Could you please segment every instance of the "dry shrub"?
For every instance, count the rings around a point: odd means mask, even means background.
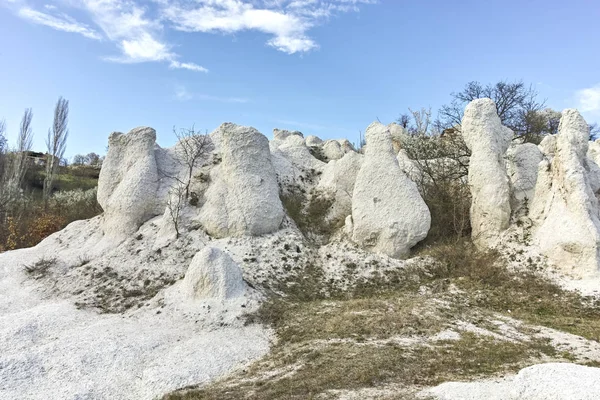
[[[416,182],[422,197],[429,208],[432,220],[430,232],[424,243],[429,244],[445,240],[449,238],[459,238],[471,235],[470,214],[471,196],[467,181],[468,165],[470,153],[460,134],[455,132],[442,135],[428,135],[418,134],[405,137],[400,144],[407,154],[409,158],[415,162],[420,172],[420,179]]]
[[[303,234],[309,240],[323,244],[328,242],[329,238],[339,229],[343,226],[344,220],[330,218],[329,214],[335,200],[332,195],[315,190],[308,193],[300,187],[291,186],[285,191],[280,194],[280,198],[285,209],[288,215],[296,224],[298,228]]]
[[[87,191],[77,190],[66,192],[58,192],[51,198],[46,208],[41,200],[32,200],[24,195],[18,207],[13,207],[13,210],[0,221],[0,251],[11,250],[34,246],[50,235],[62,229],[72,222],[78,220],[91,218],[103,212],[96,200],[96,190],[92,189]]]

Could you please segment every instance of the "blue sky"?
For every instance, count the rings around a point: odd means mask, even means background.
[[[357,142],[359,131],[377,118],[390,123],[409,108],[432,107],[435,111],[468,81],[495,82],[501,79],[520,80],[533,84],[550,107],[560,109],[578,107],[589,122],[600,121],[600,3],[596,0],[557,1],[553,0],[454,1],[414,0],[150,0],[0,0],[0,118],[6,118],[9,138],[13,143],[24,108],[32,106],[34,114],[35,149],[42,150],[56,100],[61,95],[70,101],[70,136],[66,155],[95,151],[103,154],[109,133],[144,125],[157,129],[159,145],[173,145],[172,126],[212,130],[224,121],[253,126],[270,137],[273,128],[295,129],[324,138],[344,137]]]

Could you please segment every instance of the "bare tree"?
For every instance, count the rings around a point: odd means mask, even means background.
[[[33,137],[33,133],[31,125],[33,116],[32,109],[28,107],[25,111],[20,124],[19,137],[18,135],[17,146],[11,158],[11,170],[8,185],[11,196],[15,196],[19,191],[28,168],[28,153],[32,150]]]
[[[167,202],[167,208],[175,229],[176,233],[176,238],[179,238],[180,235],[179,224],[181,212],[184,206],[186,198],[186,189],[185,185],[181,182],[177,182],[170,190]]]
[[[7,150],[7,141],[5,135],[6,127],[6,123],[3,118],[0,122],[0,185],[3,181],[3,177],[5,173],[5,154]]]
[[[184,187],[184,193],[186,201],[190,195],[190,186],[194,168],[198,166],[205,156],[211,151],[212,145],[210,138],[207,134],[202,134],[195,132],[193,125],[191,129],[181,129],[178,131],[173,127],[173,131],[178,140],[178,148],[180,152],[179,162],[185,166],[186,170],[186,178],[181,182]]]
[[[43,189],[44,199],[46,204],[52,192],[52,188],[55,176],[57,174],[59,165],[66,149],[66,144],[69,132],[67,127],[68,123],[69,103],[66,99],[59,97],[55,108],[53,126],[49,129],[46,143],[47,147],[46,174],[44,182],[44,191]]]
[[[600,125],[597,124],[599,123],[594,123],[589,125],[590,135],[590,140],[596,140],[600,138]]]
[[[403,128],[408,129],[408,128],[410,124],[410,117],[408,114],[404,113],[397,119],[398,124],[402,126]]]
[[[470,102],[479,98],[490,98],[495,102],[498,114],[503,124],[513,130],[517,136],[526,136],[525,139],[535,133],[534,128],[540,128],[539,121],[535,114],[543,110],[545,101],[537,101],[538,92],[530,85],[526,86],[522,81],[508,82],[503,80],[493,85],[489,84],[485,86],[475,81],[469,82],[461,92],[451,94],[453,101],[448,105],[443,105],[439,112],[441,120],[445,128],[460,126],[465,106]]]
[[[431,116],[431,107],[427,109],[425,107],[415,111],[409,108],[411,114],[414,122],[414,125],[411,127],[407,121],[408,130],[413,134],[422,135],[426,135],[430,134],[430,127],[432,123]]]
[[[92,153],[88,153],[85,157],[85,163],[89,165],[94,166],[98,164],[100,159],[100,156],[97,154],[93,152]]]
[[[86,156],[85,156],[81,154],[76,154],[73,158],[72,164],[75,165],[82,165],[86,163]]]

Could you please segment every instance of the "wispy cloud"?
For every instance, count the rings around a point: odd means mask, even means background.
[[[194,63],[182,63],[178,61],[174,60],[172,60],[170,64],[170,68],[175,69],[187,69],[192,71],[203,72],[208,72],[208,69],[205,68]]]
[[[223,33],[233,33],[252,30],[263,32],[272,37],[266,43],[278,50],[290,54],[309,51],[318,47],[317,43],[308,36],[308,31],[313,27],[336,13],[354,11],[358,11],[358,4],[374,4],[377,0],[295,0],[291,1],[277,0],[264,1],[224,0],[197,0],[193,3],[180,1],[170,2],[163,1],[162,15],[174,25],[175,29],[186,32]]]
[[[20,17],[28,20],[34,23],[47,26],[57,30],[80,34],[87,38],[97,40],[101,40],[102,36],[96,31],[84,24],[80,23],[65,15],[60,17],[41,12],[28,7],[24,7],[19,9],[17,13]],[[50,10],[54,8],[45,7]]]
[[[248,31],[258,31],[267,35],[266,44],[279,51],[291,54],[308,52],[319,47],[318,43],[309,35],[309,31],[316,26],[324,23],[333,16],[343,13],[360,11],[358,6],[377,3],[378,0],[166,0],[143,1],[139,0],[57,0],[39,7],[43,12],[28,5],[31,0],[1,0],[21,18],[59,30],[80,34],[87,38],[97,40],[106,38],[118,48],[119,54],[103,57],[107,61],[124,63],[165,62],[172,69],[182,69],[197,72],[208,72],[207,68],[189,61],[180,61],[180,55],[173,51],[173,45],[166,40],[167,29],[193,33],[230,34]],[[75,8],[84,13],[96,26],[97,30],[63,13],[63,8]]]
[[[587,88],[583,89],[577,91],[575,95],[578,105],[579,110],[583,112],[600,115],[600,84]]]
[[[193,93],[189,92],[185,87],[181,85],[177,85],[175,88],[175,92],[174,96],[176,100],[181,101],[199,100],[204,101],[209,101],[227,103],[247,103],[250,101],[248,99],[239,97],[228,97],[208,95],[207,94]]]

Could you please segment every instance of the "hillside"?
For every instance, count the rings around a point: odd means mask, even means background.
[[[479,98],[468,105],[459,132],[437,137],[413,136],[399,125],[374,122],[365,131],[366,146],[358,150],[346,140],[324,140],[295,131],[275,130],[271,141],[255,129],[226,122],[209,135],[187,134],[172,149],[157,146],[155,129],[144,127],[110,135],[108,151],[98,178],[97,200],[103,214],[73,222],[34,247],[0,253],[0,342],[5,350],[0,355],[0,397],[40,399],[421,399],[594,399],[600,390],[600,166],[600,143],[589,142],[589,127],[576,110],[563,110],[558,135],[547,135],[539,146],[521,141],[501,123],[492,100]],[[95,180],[89,170],[73,170],[58,184],[64,189],[90,184]]]

